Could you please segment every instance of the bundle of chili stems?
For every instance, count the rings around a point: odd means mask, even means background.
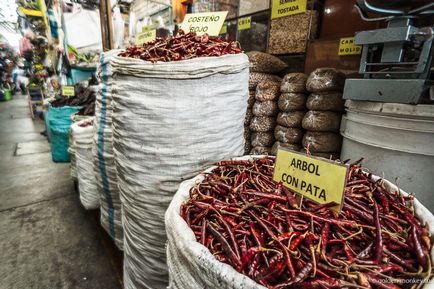
[[[166,62],[183,60],[201,57],[220,56],[228,54],[237,54],[242,52],[237,42],[228,42],[224,41],[219,37],[212,37],[206,34],[199,36],[192,32],[186,34],[183,30],[179,30],[178,34],[165,39],[161,38],[155,38],[157,39],[139,46],[131,46],[121,53],[119,55],[123,57],[128,57],[140,59],[152,62],[156,62],[161,61]]]
[[[430,253],[431,245],[427,229],[414,214],[413,196],[403,196],[396,192],[387,192],[381,181],[373,181],[370,174],[361,169],[360,161],[350,165],[342,211],[338,213],[329,209],[333,204],[319,205],[306,199],[297,201],[294,192],[272,180],[275,159],[271,157],[251,160],[220,161],[211,173],[206,174],[205,179],[190,189],[190,198],[181,206],[181,216],[193,231],[198,241],[210,250],[217,260],[229,264],[239,272],[248,276],[258,283],[270,288],[421,288],[432,276]]]

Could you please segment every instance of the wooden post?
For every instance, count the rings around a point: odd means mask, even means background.
[[[112,20],[112,16],[110,0],[101,0],[100,3],[100,16],[101,30],[102,38],[103,50],[106,51],[113,49],[113,37]]]

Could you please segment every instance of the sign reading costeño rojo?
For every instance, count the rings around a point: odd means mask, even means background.
[[[342,206],[348,168],[347,166],[330,161],[320,159],[283,149],[279,149],[277,154],[275,167],[274,171],[273,180],[281,183],[295,192],[320,204],[330,203],[334,203],[337,205],[331,209],[339,211]]]
[[[307,2],[307,0],[273,0],[272,3],[272,8],[271,19],[274,19],[286,16],[302,13],[306,12]]]
[[[218,36],[228,13],[228,11],[224,11],[220,12],[212,12],[200,13],[186,14],[180,28],[187,32],[194,32],[198,35],[202,35],[206,33],[211,36]]]

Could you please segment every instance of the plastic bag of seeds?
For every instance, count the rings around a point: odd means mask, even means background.
[[[277,125],[274,132],[274,135],[277,141],[284,143],[290,143],[295,144],[300,143],[303,137],[303,130],[299,128],[290,128],[279,125]]]
[[[283,148],[295,151],[299,151],[302,149],[301,144],[296,144],[284,143],[277,141],[276,141],[272,147],[271,152],[272,155],[276,155],[278,150],[278,149]]]
[[[251,155],[266,155],[271,154],[271,147],[256,146],[258,147],[253,147],[253,148],[250,152]]]
[[[248,106],[248,108],[252,108],[256,100],[255,98],[256,90],[249,90]]]
[[[278,103],[278,107],[280,110],[285,112],[294,111],[304,110],[306,107],[306,101],[307,97],[305,94],[299,93],[282,93],[279,97]]]
[[[305,111],[293,111],[291,112],[280,112],[277,117],[277,124],[287,127],[294,127],[294,128],[298,127],[302,128],[302,121],[304,117],[305,113]]]
[[[307,98],[306,107],[310,110],[323,111],[327,111],[344,112],[345,107],[344,106],[345,101],[342,98],[342,92],[332,91],[330,92],[321,92],[313,93]]]
[[[252,109],[247,109],[245,117],[244,125],[247,126],[249,126],[253,117],[253,114]]]
[[[318,68],[311,73],[308,78],[306,84],[306,89],[311,92],[335,91],[339,91],[343,90],[345,82],[346,77],[344,73],[340,71],[333,68]]]
[[[273,131],[275,127],[276,123],[276,122],[274,117],[256,117],[256,116],[252,118],[250,125],[250,130],[254,132],[264,132]]]
[[[282,80],[281,78],[275,75],[265,73],[257,72],[250,72],[249,77],[249,90],[255,90],[257,86],[260,82],[279,82],[279,84]]]
[[[302,127],[307,130],[311,131],[332,132],[338,132],[340,127],[341,118],[341,114],[335,112],[327,111],[313,111],[311,110],[306,113],[303,119],[302,123]]]
[[[280,94],[280,84],[279,82],[269,81],[262,81],[257,85],[256,90],[255,98],[259,101],[268,101],[277,99]]]
[[[302,143],[304,148],[308,148],[310,152],[314,153],[335,152],[339,152],[341,148],[342,142],[342,138],[340,134],[329,132],[313,132],[309,131],[304,134]]]
[[[322,153],[318,152],[310,152],[310,155],[327,159],[335,160],[340,158],[340,154],[335,152],[326,152]],[[302,149],[301,152],[307,154],[306,150],[304,149]]]
[[[277,73],[283,70],[289,66],[281,60],[273,55],[262,52],[256,51],[252,51],[246,53],[249,59],[251,71],[256,72]]]
[[[255,132],[251,134],[251,145],[254,147],[260,146],[269,147],[273,145],[274,141],[274,136],[273,132]]]
[[[276,102],[271,100],[269,101],[259,101],[255,102],[255,103],[252,110],[254,116],[273,116],[277,114],[278,112],[278,106]]]
[[[306,74],[302,73],[290,73],[285,75],[282,81],[281,86],[281,92],[290,93],[288,92],[297,93],[301,93],[306,92],[306,82],[308,77]]]

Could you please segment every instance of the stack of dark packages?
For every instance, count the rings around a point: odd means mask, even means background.
[[[93,116],[95,113],[95,108],[96,94],[95,89],[92,89],[92,87],[87,87],[82,85],[78,85],[75,89],[75,96],[70,97],[64,96],[60,96],[50,103],[52,107],[74,106],[78,106],[82,108],[76,114],[81,115]]]
[[[306,85],[307,90],[311,93],[308,98],[306,104],[308,111],[304,117],[302,123],[302,127],[307,131],[304,135],[303,140],[303,147],[315,156],[334,159],[339,158],[342,142],[342,138],[339,133],[341,118],[344,111],[344,101],[342,98],[342,92],[345,81],[345,73],[332,68],[318,68],[310,74],[307,80]]]
[[[274,134],[276,141],[273,146],[272,150],[272,154],[276,154],[278,149],[282,147],[292,150],[299,151],[302,149],[301,144],[304,132],[302,128],[302,121],[306,111],[306,101],[307,97],[306,92],[306,85],[307,75],[303,73],[290,73],[285,75],[281,84],[280,89],[281,93],[279,97],[278,104],[279,112],[276,119],[277,125],[275,129]]]
[[[262,52],[253,51],[247,53],[250,62],[249,97],[245,123],[245,154],[270,154],[272,146],[274,142],[274,130],[276,123],[276,115],[278,112],[277,100],[280,93],[280,88],[281,78],[276,75],[287,67],[287,64],[276,57]]]

